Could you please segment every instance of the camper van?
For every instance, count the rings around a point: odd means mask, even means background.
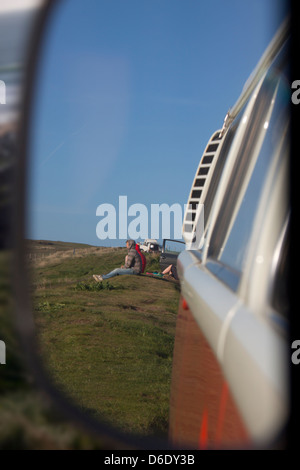
[[[176,330],[170,410],[170,439],[172,443],[200,449],[229,448],[277,447],[282,442],[289,416],[289,305],[287,280],[289,256],[289,219],[290,215],[289,184],[290,104],[291,96],[288,72],[288,23],[284,23],[247,82],[237,102],[227,113],[223,125],[213,133],[203,153],[192,182],[183,225],[183,235],[187,249],[178,254],[177,269],[180,280],[181,294]],[[197,230],[203,208],[205,216],[203,227]]]

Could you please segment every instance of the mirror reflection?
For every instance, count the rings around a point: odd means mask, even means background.
[[[55,382],[86,412],[107,420],[126,431],[167,436],[174,339],[180,290],[178,278],[169,267],[175,265],[183,241],[181,231],[184,209],[196,167],[204,147],[213,130],[221,126],[228,108],[237,98],[245,81],[278,26],[275,16],[269,19],[273,1],[232,2],[229,6],[218,0],[208,3],[176,0],[140,2],[100,1],[65,0],[52,13],[39,61],[32,115],[30,142],[30,170],[28,204],[28,262],[31,278],[32,299],[41,355]],[[139,275],[128,273],[107,278],[107,274],[122,266],[130,268],[127,257],[136,244],[141,245],[146,262],[145,270]],[[134,240],[129,249],[126,240]]]

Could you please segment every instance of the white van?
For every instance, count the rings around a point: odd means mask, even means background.
[[[187,248],[178,255],[177,267],[181,288],[181,294],[176,331],[170,409],[170,439],[175,445],[185,443],[188,448],[245,448],[277,446],[283,443],[289,416],[289,369],[290,365],[288,280],[290,203],[289,196],[290,105],[291,97],[289,74],[288,23],[284,23],[246,84],[241,96],[227,115],[222,128],[214,132],[205,149],[193,179],[184,220],[183,233]],[[203,206],[205,221],[200,234],[197,226]]]
[[[160,250],[160,246],[157,240],[155,239],[145,239],[144,243],[140,245],[140,250],[146,252],[159,252]]]

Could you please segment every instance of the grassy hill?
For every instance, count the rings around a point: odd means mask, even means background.
[[[59,242],[37,241],[28,241],[28,264],[31,275],[32,296],[40,351],[52,378],[82,409],[96,417],[101,417],[128,432],[167,434],[172,360],[176,318],[179,296],[179,285],[175,282],[158,279],[147,276],[119,276],[99,284],[93,280],[92,275],[105,273],[124,263],[126,248],[109,248]],[[147,271],[159,270],[158,255],[147,254]]]

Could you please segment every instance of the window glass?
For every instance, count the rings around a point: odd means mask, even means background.
[[[271,300],[271,304],[275,311],[281,314],[282,318],[288,319],[290,306],[289,300],[290,298],[290,246],[289,227],[285,233],[278,260],[276,267],[275,277],[274,282],[272,295]]]
[[[273,156],[277,146],[281,145],[280,140],[284,131],[285,133],[285,145],[282,146],[282,153],[286,152],[287,136],[287,125],[288,117],[283,122],[282,103],[282,99],[286,95],[285,90],[281,85],[276,100],[276,105],[270,122],[266,121],[263,125],[267,127],[266,135],[257,161],[251,178],[230,233],[220,257],[222,262],[229,265],[238,271],[242,271],[243,266],[243,262],[246,256],[248,243],[251,233],[253,223],[257,209],[259,200],[264,184],[265,179]]]
[[[242,272],[247,252],[248,242],[251,235],[252,227],[266,176],[276,149],[281,148],[282,156],[286,150],[288,138],[288,114],[290,95],[288,82],[283,75],[278,82],[278,68],[274,66],[269,72],[260,90],[252,113],[249,119],[248,126],[236,160],[220,211],[220,215],[211,239],[209,251],[209,256],[218,260],[238,273]],[[259,139],[263,139],[258,147]],[[272,109],[271,117],[268,112]]]
[[[165,243],[165,252],[175,254],[177,254],[177,255],[181,252],[185,250],[185,245],[183,242],[172,240],[166,240]]]

